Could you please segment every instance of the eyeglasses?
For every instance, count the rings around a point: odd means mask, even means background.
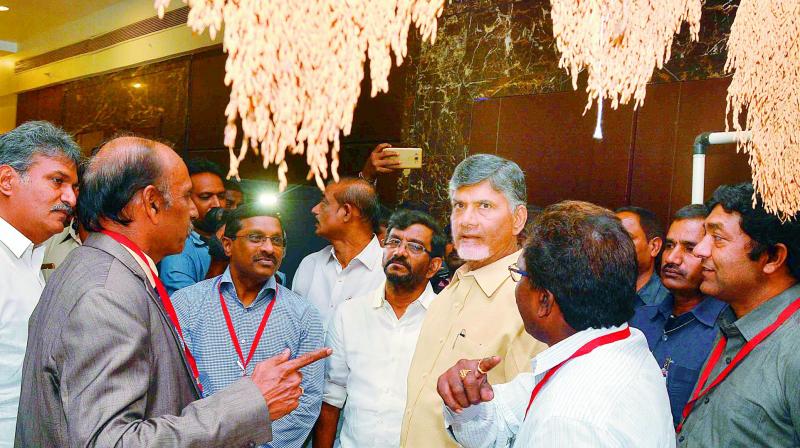
[[[406,249],[412,254],[417,255],[421,255],[422,253],[426,253],[430,256],[433,257],[432,253],[429,251],[422,245],[418,243],[407,241],[403,241],[397,238],[389,237],[384,241],[384,247],[395,249],[405,244]]]
[[[246,238],[248,242],[249,242],[255,245],[260,245],[264,243],[269,240],[273,246],[280,247],[285,247],[287,241],[281,236],[267,236],[262,234],[252,233],[251,234],[241,235],[235,235],[234,237],[230,237],[230,239],[234,240],[238,238]]]
[[[511,277],[514,282],[520,282],[523,277],[530,277],[529,272],[519,269],[516,263],[508,267]]]

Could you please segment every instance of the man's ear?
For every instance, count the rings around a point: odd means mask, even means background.
[[[426,273],[426,279],[430,279],[435,276],[437,272],[441,269],[444,260],[440,257],[433,257],[429,262],[428,270]]]
[[[785,244],[779,243],[774,245],[772,251],[766,251],[762,257],[766,257],[766,262],[762,268],[763,272],[768,275],[776,273],[781,269],[786,266],[786,262],[788,255],[788,250]]]
[[[11,196],[13,191],[14,186],[19,182],[20,176],[15,169],[8,165],[0,165],[0,194],[7,196]]]
[[[661,250],[663,243],[662,237],[655,237],[648,241],[648,246],[650,250],[650,254],[653,258],[657,257]]]
[[[513,220],[513,235],[516,236],[520,234],[524,229],[527,222],[528,215],[526,205],[518,205],[514,210],[512,214]]]
[[[536,289],[536,294],[541,295],[535,300],[539,300],[539,306],[537,312],[537,316],[540,318],[545,318],[549,316],[553,313],[557,305],[553,294],[549,290],[545,289]]]
[[[140,210],[154,225],[158,225],[160,222],[162,217],[161,212],[163,212],[163,197],[154,185],[149,185],[142,190],[141,199],[141,203],[136,205]]]
[[[342,211],[343,215],[342,218],[343,222],[348,222],[354,219],[354,208],[351,204],[345,203],[346,204],[342,204],[339,208],[339,211]]]
[[[225,236],[224,236],[220,239],[222,244],[225,255],[230,258],[232,254],[232,248],[233,240]]]

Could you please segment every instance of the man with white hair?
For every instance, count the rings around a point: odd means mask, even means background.
[[[508,267],[516,262],[520,254],[517,237],[524,227],[527,219],[527,196],[524,174],[516,163],[493,155],[479,154],[467,158],[457,166],[448,186],[452,207],[451,222],[454,244],[465,264],[457,270],[451,282],[430,306],[421,330],[408,377],[407,403],[401,433],[401,446],[416,447],[433,447],[456,446],[444,430],[441,400],[437,393],[437,377],[460,359],[479,359],[499,354],[503,361],[487,375],[491,381],[501,383],[512,380],[518,373],[530,370],[529,360],[547,346],[527,334],[517,309],[514,296],[515,282],[511,279]]]

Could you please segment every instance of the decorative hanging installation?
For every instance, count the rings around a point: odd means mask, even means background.
[[[308,179],[313,176],[321,190],[328,175],[328,153],[330,148],[332,160],[330,169],[334,179],[338,180],[339,132],[350,133],[354,109],[359,96],[365,61],[369,55],[372,96],[387,91],[392,52],[399,67],[406,55],[408,31],[412,20],[425,40],[435,41],[438,18],[445,0],[184,0],[191,8],[187,22],[195,32],[202,33],[206,28],[213,39],[224,23],[223,47],[227,54],[225,83],[231,87],[230,101],[225,112],[227,119],[224,141],[230,152],[230,176],[238,176],[238,167],[250,148],[263,158],[263,166],[277,165],[281,191],[287,186],[285,151],[297,154],[305,152],[309,170]],[[241,147],[236,153],[237,118],[241,119],[243,134]],[[154,0],[161,18],[171,0]]]
[[[744,141],[738,138],[737,149],[748,152],[754,187],[762,199],[765,209],[784,220],[796,217],[800,207],[800,2],[780,0],[742,0],[733,23],[728,43],[728,56],[725,69],[733,74],[727,97],[727,112],[731,117],[733,128],[737,131],[750,130],[752,138]],[[745,113],[746,117],[744,124],[740,121]],[[726,119],[726,127],[730,130],[730,124]]]
[[[633,98],[637,108],[643,103],[646,92],[646,85],[656,67],[660,69],[669,58],[672,41],[684,21],[689,23],[692,41],[698,39],[702,0],[551,0],[553,29],[556,45],[561,54],[559,67],[564,68],[571,74],[573,87],[577,91],[578,76],[584,68],[588,71],[587,89],[588,100],[584,114],[596,100],[599,106],[604,99],[609,99],[614,110],[620,103],[626,104]],[[602,137],[599,129],[601,118],[598,114],[598,128],[594,135]]]

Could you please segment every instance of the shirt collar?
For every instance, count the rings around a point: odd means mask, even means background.
[[[143,252],[142,252],[145,257],[144,261],[132,250],[124,245],[120,244],[134,259],[139,265],[142,269],[145,275],[152,287],[156,288],[156,282],[154,276],[158,277],[158,269],[156,265],[150,256]]]
[[[230,268],[229,266],[221,276],[219,281],[220,289],[224,291],[227,296],[232,297],[240,304],[244,306],[238,297],[230,272]],[[277,290],[277,286],[276,275],[272,275],[264,284],[255,299],[248,308],[253,306],[269,297],[269,292],[275,293]]]
[[[763,303],[753,310],[733,323],[745,339],[749,341],[753,338],[765,328],[777,319],[778,315],[791,303],[800,296],[800,283],[795,283],[794,285],[772,298]]]
[[[21,258],[22,256],[28,248],[34,246],[33,242],[31,241],[19,231],[5,220],[0,217],[0,240],[17,258]]]
[[[703,301],[693,308],[690,312],[697,320],[706,326],[712,328],[715,324],[721,312],[725,306],[725,303],[711,297],[705,297]],[[673,314],[674,298],[673,293],[669,293],[661,303],[657,305],[646,305],[643,311],[650,320],[654,320],[660,315],[665,321]]]
[[[646,284],[636,292],[642,300],[649,305],[654,305],[661,293],[662,289],[666,292],[668,291],[663,285],[659,277],[654,271],[651,275]]]
[[[426,288],[413,304],[418,302],[427,310],[431,303],[437,296],[429,282],[427,282]],[[373,308],[380,308],[383,304],[385,300],[385,292],[386,282],[384,281],[382,285],[375,293],[372,299],[371,304]]]
[[[508,267],[516,262],[523,250],[519,250],[488,265],[482,267],[475,270],[469,271],[466,264],[457,270],[455,276],[460,281],[465,277],[470,276],[474,277],[476,281],[487,297],[491,298],[500,286],[511,276]]]
[[[353,261],[358,261],[371,271],[381,267],[383,255],[383,251],[377,238],[374,234],[370,241],[360,253],[354,257]],[[335,256],[335,249],[331,244],[330,249],[330,256],[329,261],[338,262],[338,260]]]
[[[207,244],[196,231],[192,230],[189,235],[189,240],[197,247],[203,247],[207,245]]]
[[[599,329],[591,328],[580,331],[573,335],[549,347],[545,350],[537,355],[532,361],[532,370],[535,377],[546,372],[566,360],[572,355],[581,347],[593,339],[628,327],[628,323],[624,323],[620,326]]]

